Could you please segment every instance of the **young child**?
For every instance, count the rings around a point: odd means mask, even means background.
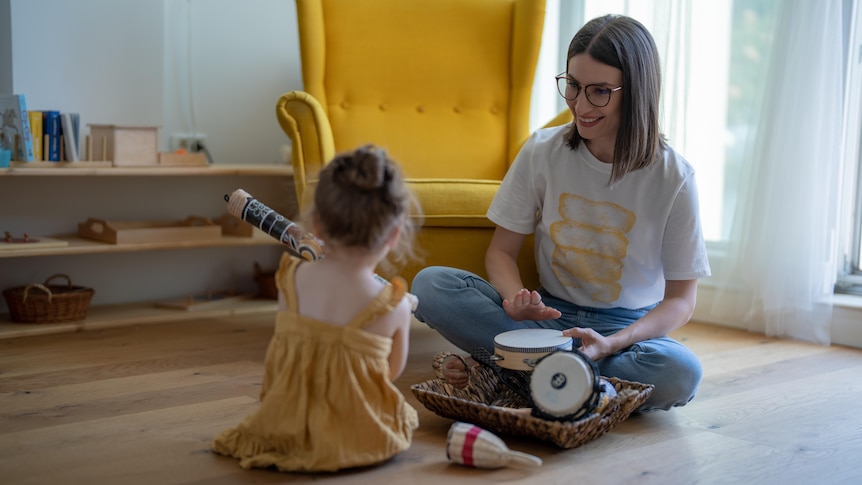
[[[380,463],[409,447],[418,422],[416,411],[392,383],[405,369],[412,307],[405,293],[406,283],[397,277],[388,285],[375,276],[375,269],[389,257],[397,263],[411,257],[414,228],[408,215],[420,212],[397,164],[381,150],[369,145],[336,157],[321,171],[309,217],[312,230],[324,244],[326,257],[312,263],[285,253],[275,277],[280,299],[275,330],[267,352],[259,409],[234,428],[222,432],[213,442],[215,452],[239,458],[242,468],[275,466],[282,471],[331,471]]]

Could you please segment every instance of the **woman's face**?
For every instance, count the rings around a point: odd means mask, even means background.
[[[568,63],[567,74],[570,79],[581,86],[580,92],[574,100],[565,100],[573,115],[579,135],[585,140],[591,152],[600,160],[607,163],[612,161],[616,137],[620,122],[621,105],[623,93],[626,88],[610,93],[610,99],[607,105],[603,107],[597,107],[590,102],[585,94],[586,85],[599,85],[610,90],[621,86],[623,78],[621,70],[598,61],[584,52],[571,58]]]

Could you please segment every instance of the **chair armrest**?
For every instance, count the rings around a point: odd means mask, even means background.
[[[308,93],[301,91],[291,91],[281,96],[276,103],[276,116],[282,129],[292,142],[292,162],[298,201],[302,208],[305,190],[314,183],[320,170],[335,156],[335,150],[331,126],[325,111],[318,101]]]
[[[544,125],[543,128],[546,128],[563,125],[572,121],[573,119],[573,115],[569,109],[565,109],[558,114]]]

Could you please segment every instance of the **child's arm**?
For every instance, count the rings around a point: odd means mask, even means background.
[[[395,381],[402,373],[406,366],[409,347],[409,338],[412,310],[410,300],[405,297],[393,311],[388,316],[397,322],[394,334],[392,336],[392,348],[389,356],[390,380]]]

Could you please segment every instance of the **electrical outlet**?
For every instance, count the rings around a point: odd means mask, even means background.
[[[171,138],[171,150],[184,149],[190,152],[196,152],[200,151],[206,139],[206,135],[199,133],[175,133]]]

